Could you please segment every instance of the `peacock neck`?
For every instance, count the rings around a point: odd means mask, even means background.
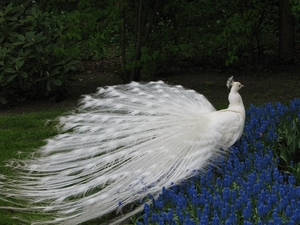
[[[231,92],[230,92],[228,97],[229,103],[229,107],[227,108],[231,109],[240,110],[244,110],[244,107],[242,99],[239,93],[235,90],[231,90]]]

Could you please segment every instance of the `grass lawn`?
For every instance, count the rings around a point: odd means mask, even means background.
[[[19,114],[0,116],[0,174],[7,176],[13,176],[13,172],[11,168],[5,167],[5,164],[9,163],[11,159],[21,157],[27,156],[35,149],[41,146],[45,143],[44,140],[58,133],[51,122],[50,125],[46,125],[47,120],[51,119],[55,119],[57,116],[62,115],[64,111],[60,110],[53,110],[51,111],[36,113]],[[15,221],[10,218],[19,214],[11,210],[0,210],[0,225],[6,225],[19,224]],[[6,205],[6,203],[0,200],[0,205]]]

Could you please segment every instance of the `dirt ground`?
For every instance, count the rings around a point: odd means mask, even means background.
[[[214,71],[213,69],[205,70],[200,67],[195,67],[176,69],[164,76],[158,76],[151,79],[144,79],[143,82],[151,80],[162,80],[170,84],[178,85],[179,84],[189,89],[193,89],[198,92],[206,96],[211,103],[218,109],[227,107],[228,103],[227,97],[228,93],[226,86],[226,82],[227,78],[233,75],[235,80],[241,82],[245,87],[240,90],[246,109],[250,104],[259,105],[269,102],[274,102],[278,101],[286,104],[291,100],[300,96],[300,65],[284,66],[275,66],[271,70],[265,71],[259,75],[257,73],[249,72],[231,73],[227,71],[226,72]],[[16,113],[20,114],[28,112],[37,112],[50,110],[54,109],[71,110],[75,108],[81,95],[89,94],[95,92],[97,88],[109,85],[121,84],[123,81],[117,73],[109,64],[104,61],[86,63],[83,69],[77,74],[72,77],[74,81],[69,83],[69,92],[66,98],[58,102],[53,99],[40,100],[9,103],[10,104],[0,106],[0,115],[14,114]]]

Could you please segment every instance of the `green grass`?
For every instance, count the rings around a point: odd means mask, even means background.
[[[45,144],[44,140],[58,133],[54,126],[54,124],[46,125],[47,120],[54,120],[57,116],[62,115],[64,111],[60,110],[54,110],[52,111],[45,112],[39,113],[32,113],[16,115],[1,115],[0,118],[0,174],[8,176],[14,176],[14,171],[10,168],[4,166],[12,159],[20,157],[25,157],[37,148]],[[18,215],[19,214],[11,210],[6,210],[0,209],[0,225],[9,225],[24,224],[12,219],[10,218]],[[8,204],[0,200],[0,205],[6,205]]]

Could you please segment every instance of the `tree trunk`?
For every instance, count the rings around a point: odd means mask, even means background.
[[[146,45],[147,41],[152,30],[152,27],[155,20],[160,0],[156,0],[153,8],[147,5],[147,3],[152,4],[154,3],[152,1],[142,0],[135,0],[135,8],[136,6],[135,12],[136,16],[135,17],[135,27],[134,34],[135,32],[134,47],[134,56],[126,59],[126,45],[128,44],[126,41],[126,23],[125,6],[123,9],[121,17],[122,18],[121,37],[121,48],[122,64],[123,76],[125,83],[132,81],[141,81],[141,75],[142,65],[140,61],[142,54],[142,47]],[[129,68],[125,67],[129,64]]]
[[[143,5],[144,4],[143,0],[140,0],[138,5],[138,9],[136,19],[136,24],[137,28],[136,32],[135,49],[135,54],[134,61],[133,61],[135,65],[131,72],[130,81],[139,81],[140,79],[140,73],[141,67],[136,65],[141,56],[142,40],[142,34],[143,30],[142,25]]]
[[[127,69],[125,68],[126,64],[126,26],[125,28],[126,20],[125,8],[123,5],[122,14],[121,36],[121,63],[123,74],[124,82],[127,83],[129,82],[129,78]]]
[[[293,33],[293,19],[292,15],[291,6],[289,0],[279,0],[279,53],[279,58],[282,63],[294,64],[294,45],[293,40],[294,42]]]

